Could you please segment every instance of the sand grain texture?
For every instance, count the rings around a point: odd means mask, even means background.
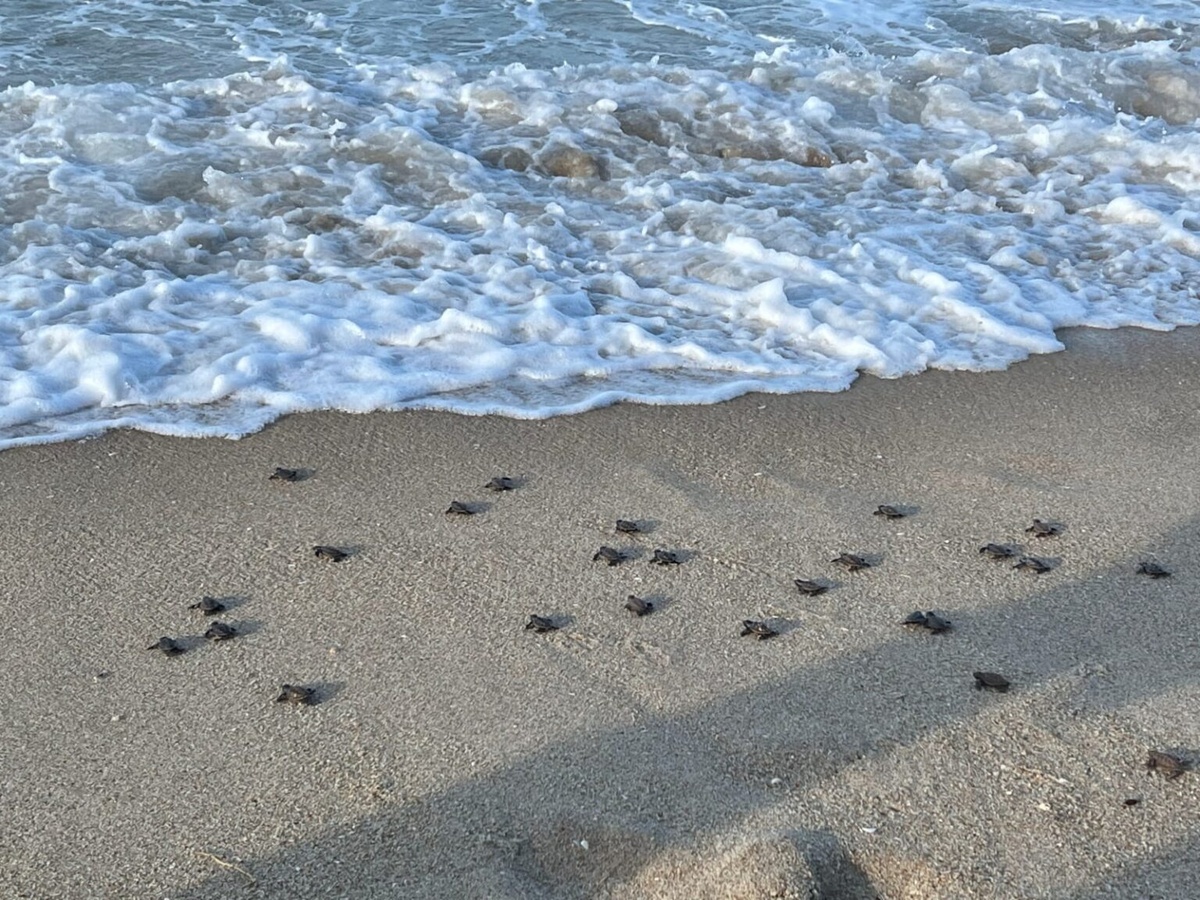
[[[618,407],[541,423],[423,413],[297,415],[239,442],[176,440],[133,432],[0,454],[2,627],[0,896],[137,898],[382,897],[921,897],[1180,897],[1200,880],[1200,776],[1168,780],[1143,769],[1148,747],[1199,757],[1200,332],[1068,333],[1069,351],[985,375],[930,373],[889,383],[866,379],[844,395],[754,396],[701,408]],[[1029,577],[977,553],[986,542],[1013,543],[1056,563],[1053,572]],[[239,637],[211,645],[195,601],[217,596]],[[954,630],[935,635],[898,624],[917,607],[951,618]],[[283,682],[316,687],[321,702],[310,707],[274,703]],[[1007,695],[973,690],[973,670],[1003,672],[1014,684]],[[767,619],[783,633],[768,642],[738,638],[742,619]],[[1023,532],[1035,516],[1067,525],[1061,535],[1036,542]],[[861,553],[877,565],[851,574],[830,563],[841,552]],[[635,557],[615,568],[591,561],[603,543]],[[173,659],[143,649],[165,634],[187,649]],[[562,629],[537,635],[522,628],[531,613],[552,617]],[[312,558],[320,543],[352,551],[339,565]],[[521,479],[517,490],[497,494],[482,488],[496,474]],[[681,566],[649,565],[655,547],[682,552]],[[1175,573],[1157,582],[1135,573],[1146,558]],[[303,482],[269,482],[275,466],[304,468]],[[817,598],[797,593],[797,576],[833,585]],[[640,619],[622,607],[631,592],[656,606]],[[648,534],[613,535],[617,517],[645,523]],[[913,514],[889,523],[871,512],[889,502]],[[476,516],[445,516],[452,498],[479,505]]]

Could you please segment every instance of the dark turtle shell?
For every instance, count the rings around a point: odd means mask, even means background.
[[[753,636],[760,640],[765,640],[776,636],[780,633],[765,622],[756,620],[743,620],[742,627],[741,636]]]
[[[852,572],[871,567],[871,564],[861,556],[849,553],[842,553],[830,562],[839,564],[846,568],[848,571]]]
[[[176,656],[185,652],[185,648],[170,637],[166,636],[162,636],[153,644],[146,648],[149,650],[157,650],[168,656]]]
[[[1000,692],[1007,692],[1011,683],[1003,676],[997,673],[976,671],[973,674],[976,689],[988,689]]]
[[[233,626],[220,622],[214,622],[204,633],[205,638],[215,642],[229,640],[237,636],[237,631]]]
[[[664,566],[680,565],[683,561],[682,557],[675,551],[660,549],[655,549],[649,563]]]
[[[1017,570],[1029,572],[1039,575],[1051,571],[1052,566],[1045,561],[1035,557],[1028,556],[1024,556],[1012,567]]]
[[[1025,532],[1033,534],[1037,538],[1045,538],[1059,535],[1063,530],[1061,525],[1054,523],[1048,522],[1035,518],[1030,526],[1025,529]]]
[[[899,519],[904,517],[908,514],[891,505],[884,504],[878,506],[872,515],[883,517],[890,520]]]
[[[187,608],[201,611],[204,615],[209,616],[217,614],[225,610],[226,608],[225,604],[212,597],[204,596],[196,603],[192,604]]]
[[[1185,760],[1178,756],[1163,751],[1149,750],[1145,767],[1150,771],[1155,771],[1170,779],[1178,778],[1188,770],[1189,766]]]
[[[994,543],[989,543],[978,549],[980,553],[993,560],[1002,560],[1009,559],[1017,555],[1017,551],[1012,547]]]
[[[910,614],[902,621],[903,625],[922,627],[933,633],[940,633],[950,630],[951,624],[949,620],[940,616],[935,612],[917,610]]]
[[[1166,577],[1170,577],[1171,573],[1170,571],[1153,562],[1144,561],[1139,564],[1137,571],[1138,574],[1142,574],[1154,579],[1158,579]]]
[[[815,581],[797,578],[793,581],[800,593],[810,596],[816,596],[828,591],[828,586]]]
[[[525,630],[536,632],[535,633],[542,634],[558,630],[559,626],[553,622],[550,618],[537,615],[530,615],[528,622],[524,625]]]
[[[349,553],[333,546],[320,545],[313,547],[314,556],[319,559],[337,563],[339,563],[349,558]]]
[[[625,555],[620,551],[614,548],[602,545],[593,557],[593,561],[603,561],[610,566],[615,566],[626,560]]]
[[[503,492],[515,490],[517,486],[516,480],[510,477],[504,476],[496,476],[484,485],[485,488],[495,492]]]
[[[463,502],[455,500],[450,503],[445,515],[466,516],[475,515],[475,509]]]
[[[281,467],[277,467],[269,477],[268,475],[269,480],[281,482],[296,482],[302,480],[303,474],[301,470]]]
[[[638,617],[642,617],[654,611],[654,605],[650,602],[631,594],[627,598],[624,608]]]
[[[941,633],[951,629],[951,622],[931,610],[926,613],[925,627],[932,633]]]
[[[275,702],[287,703],[295,705],[313,705],[316,701],[316,692],[313,688],[299,685],[283,684],[279,695]]]
[[[633,535],[642,533],[643,530],[639,523],[635,521],[622,519],[617,519],[615,525],[615,530],[617,533]]]

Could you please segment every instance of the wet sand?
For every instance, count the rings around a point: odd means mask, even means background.
[[[1188,897],[1200,881],[1200,772],[1170,780],[1143,768],[1150,747],[1200,761],[1200,330],[1066,333],[1069,350],[992,374],[930,373],[893,382],[864,378],[845,395],[751,396],[712,407],[617,407],[541,423],[424,413],[295,415],[244,441],[184,440],[132,433],[0,453],[4,499],[0,679],[0,897],[142,898],[365,897],[633,898],[756,897],[1019,898]],[[238,638],[213,645],[200,637],[211,621],[187,607],[206,594],[226,599]],[[1038,577],[978,554],[986,542],[1015,543],[1055,566]],[[951,618],[954,630],[935,635],[898,624],[918,607]],[[274,703],[283,682],[316,687],[315,706]],[[1014,685],[1006,694],[973,689],[973,670],[1002,672]],[[739,637],[742,619],[766,619],[783,633],[767,641]],[[1041,541],[1023,532],[1035,516],[1064,525],[1064,533]],[[829,562],[844,550],[876,563],[852,575]],[[544,636],[523,629],[530,613],[550,616],[562,628]],[[635,557],[613,568],[591,559],[607,543]],[[791,583],[797,576],[829,581],[827,593],[805,598]],[[187,649],[173,659],[144,649],[167,634]],[[496,474],[520,479],[518,490],[494,495],[481,487]],[[310,470],[298,484],[268,481],[275,465]],[[1163,563],[1174,576],[1155,581],[1134,572],[1145,559]],[[681,551],[682,566],[649,565],[655,547]],[[622,608],[631,592],[657,606],[641,619]],[[352,551],[342,564],[314,558],[319,543]],[[614,535],[617,517],[645,523],[648,535]],[[452,499],[483,505],[474,517],[443,514]],[[914,513],[893,522],[870,514],[882,502]]]

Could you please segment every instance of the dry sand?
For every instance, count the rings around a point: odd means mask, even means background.
[[[1200,772],[1169,780],[1142,768],[1148,747],[1200,755],[1200,331],[1071,333],[1068,350],[993,374],[929,373],[892,382],[864,379],[845,395],[753,396],[708,408],[619,407],[541,423],[423,413],[297,415],[238,443],[117,432],[89,442],[19,449],[0,455],[5,504],[0,702],[0,897],[142,898],[709,897],[1066,898],[1195,896],[1200,879]],[[186,607],[206,594],[227,598],[241,637],[215,646],[200,637],[208,622]],[[977,553],[986,541],[1016,542],[1057,564],[1044,576],[1024,575]],[[939,610],[955,623],[949,634],[916,633],[897,624],[915,608]],[[273,702],[283,681],[317,686],[321,703],[299,708]],[[742,618],[771,618],[784,632],[768,642],[738,637]],[[1015,683],[1007,695],[973,690],[974,669],[1001,671]],[[878,565],[850,576],[828,562],[843,550],[869,555]],[[633,549],[640,557],[615,568],[591,561],[602,543]],[[1063,535],[1038,542],[1022,532],[1035,515],[1067,525]],[[182,638],[189,650],[175,659],[145,650],[162,634]],[[634,540],[612,535],[617,516],[645,521],[654,531]],[[793,577],[828,578],[835,587],[816,599],[797,594]],[[522,629],[530,612],[556,617],[562,630],[541,636]],[[660,609],[639,620],[621,608],[629,592],[650,598]],[[501,473],[524,479],[518,491],[494,496],[480,486]],[[679,568],[648,565],[654,547],[687,551]],[[312,470],[301,484],[268,482],[277,464]],[[870,515],[879,502],[907,506],[916,514],[892,523]],[[354,549],[341,565],[313,559],[315,543]],[[443,515],[452,498],[487,504],[473,518]],[[1159,582],[1134,573],[1149,558],[1176,572]]]

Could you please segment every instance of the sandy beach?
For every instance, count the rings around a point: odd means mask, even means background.
[[[1068,331],[1068,350],[989,374],[931,372],[890,382],[865,377],[843,395],[750,396],[710,407],[619,407],[537,423],[426,412],[294,415],[243,441],[184,440],[131,432],[2,453],[1,681],[0,896],[38,898],[1058,898],[1188,898],[1200,883],[1200,772],[1169,780],[1143,766],[1152,747],[1200,763],[1200,330],[1172,333]],[[218,644],[201,637],[212,620],[187,607],[206,595],[222,599],[238,637]],[[1035,576],[979,555],[986,542],[1016,545],[1054,567]],[[954,628],[938,635],[899,624],[914,609],[938,611]],[[316,705],[275,703],[283,682],[314,687]],[[1007,694],[974,689],[973,671],[1002,672],[1013,684]],[[781,633],[770,641],[738,636],[744,619],[765,620]],[[829,561],[844,551],[864,555],[873,567],[850,574]],[[1062,534],[1040,540],[1023,531],[1036,517],[1062,525]],[[560,628],[542,635],[523,628],[531,613],[550,617]],[[187,650],[174,658],[145,649],[165,635]],[[296,484],[267,480],[276,465],[306,470]],[[631,557],[616,567],[592,560],[603,544]],[[1135,573],[1140,562],[1155,560],[1174,574],[1155,580]],[[622,608],[631,593],[656,606],[641,619]],[[351,552],[341,564],[315,559],[315,544]],[[652,566],[655,548],[679,551],[682,565]],[[821,596],[801,596],[795,577],[829,584]],[[614,535],[617,517],[638,521],[647,534]],[[893,522],[871,514],[883,502],[911,513]],[[510,493],[482,489],[496,475],[518,479]],[[475,516],[446,516],[452,499],[476,505]]]

